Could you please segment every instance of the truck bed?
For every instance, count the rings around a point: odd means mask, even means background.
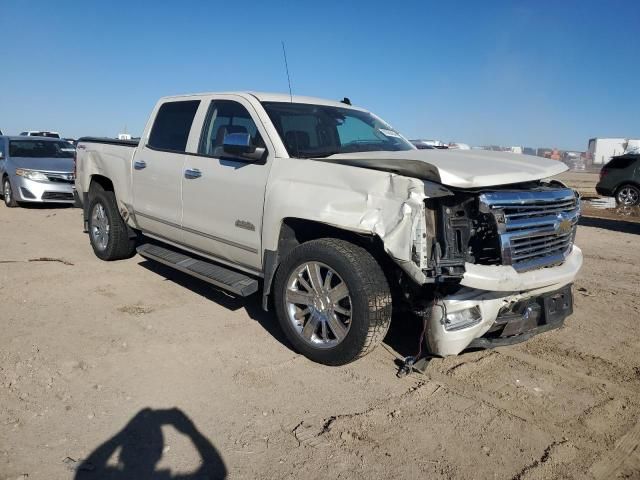
[[[139,140],[125,140],[115,139],[103,137],[82,137],[77,140],[78,144],[83,142],[88,143],[99,143],[103,144],[116,145],[136,148],[139,144]]]

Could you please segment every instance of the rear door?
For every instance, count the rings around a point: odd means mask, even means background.
[[[202,133],[190,140],[190,153],[185,160],[185,167],[182,178],[183,188],[183,227],[184,243],[194,249],[255,271],[261,269],[261,238],[264,198],[271,157],[268,153],[274,151],[254,108],[245,98],[234,96],[226,96],[212,99],[207,105],[203,105],[197,123],[202,126]],[[256,161],[248,161],[224,153],[222,146],[225,135],[231,133],[249,133],[254,146],[267,149],[262,158]]]
[[[145,232],[170,241],[178,242],[182,241],[181,220],[181,206],[182,174],[184,166],[186,145],[200,100],[167,101],[160,105],[156,113],[154,123],[147,138],[141,139],[141,147],[136,151],[132,173],[133,183],[134,209],[138,225]]]

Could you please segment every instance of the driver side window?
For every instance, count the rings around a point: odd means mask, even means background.
[[[256,125],[246,108],[237,102],[228,100],[215,100],[211,102],[203,128],[203,132],[198,150],[199,154],[216,157],[222,157],[224,140],[225,136],[232,133],[248,133],[251,138],[251,145],[255,147],[265,147],[264,142],[258,130]]]

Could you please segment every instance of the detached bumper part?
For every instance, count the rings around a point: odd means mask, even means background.
[[[522,342],[537,334],[562,326],[564,319],[573,313],[573,302],[570,284],[562,286],[502,296],[497,292],[487,292],[467,288],[438,301],[433,305],[427,329],[427,339],[431,353],[441,356],[456,355],[468,348],[490,348]]]
[[[567,286],[557,291],[548,293],[536,298],[527,300],[516,305],[514,309],[510,311],[501,312],[493,325],[485,335],[472,341],[467,348],[491,348],[515,344],[523,342],[538,334],[561,327],[564,323],[565,318],[573,313],[573,302],[571,286]]]

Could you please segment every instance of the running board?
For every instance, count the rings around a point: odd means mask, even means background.
[[[154,244],[147,243],[137,247],[137,253],[146,258],[159,262],[182,272],[200,279],[211,284],[240,296],[246,297],[254,293],[258,290],[258,280],[244,274],[205,260],[199,260],[182,253]]]

